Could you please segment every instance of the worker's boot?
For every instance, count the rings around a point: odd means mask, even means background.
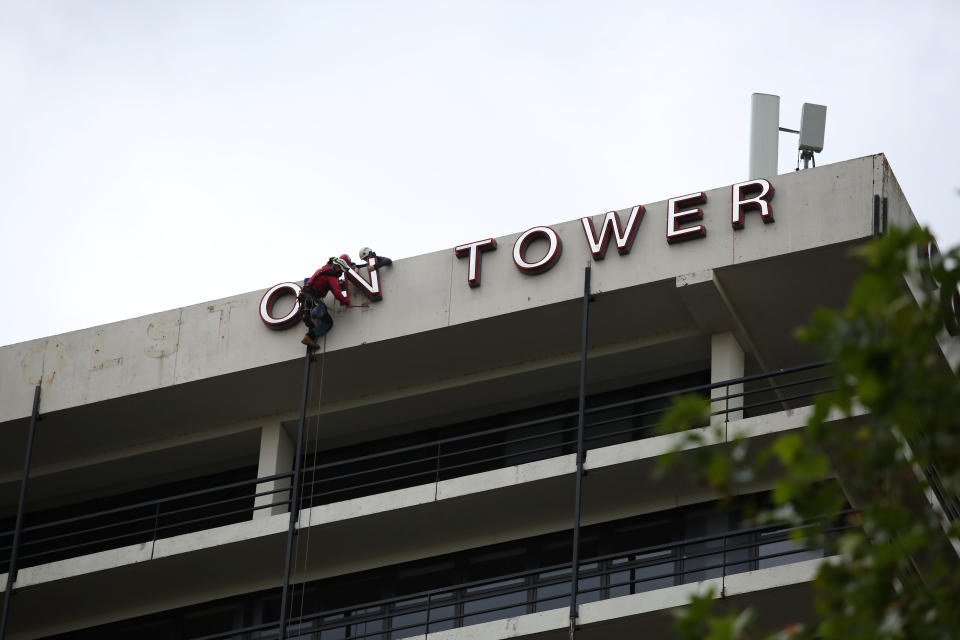
[[[301,341],[301,343],[315,349],[321,346],[311,337],[308,332]]]

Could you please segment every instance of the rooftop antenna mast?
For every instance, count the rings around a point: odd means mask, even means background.
[[[805,170],[812,164],[816,166],[813,154],[821,152],[823,148],[826,112],[827,106],[804,102],[801,111],[801,122],[799,131],[779,126],[780,97],[772,94],[754,93],[751,97],[749,179],[770,177],[778,174],[778,141],[780,132],[799,134],[798,156],[796,170],[800,169],[801,159]]]

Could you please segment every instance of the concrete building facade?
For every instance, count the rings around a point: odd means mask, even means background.
[[[767,625],[810,614],[809,581],[830,550],[799,548],[783,526],[750,527],[747,515],[771,487],[763,480],[724,510],[682,469],[654,482],[656,460],[679,444],[683,434],[657,435],[656,425],[673,398],[683,392],[710,396],[721,440],[741,434],[761,439],[803,426],[813,395],[827,380],[819,355],[792,337],[817,306],[841,306],[860,270],[849,250],[893,226],[916,222],[884,156],[878,155],[639,206],[519,233],[398,261],[379,272],[379,295],[367,296],[356,278],[371,279],[361,268],[350,287],[352,299],[369,306],[337,310],[324,349],[307,362],[299,328],[271,329],[263,321],[264,290],[0,349],[0,590],[11,584],[7,638],[277,638],[284,618],[286,638],[562,638],[568,635],[573,567],[577,574],[576,634],[583,638],[631,638],[640,627],[654,638],[667,631],[669,610],[711,586],[725,601],[757,603]],[[35,423],[22,527],[13,541],[33,400],[39,387],[39,421]],[[303,392],[306,404],[295,534],[288,547],[289,514]],[[586,357],[582,359],[585,268],[590,273]],[[292,295],[267,306],[268,320],[293,309]],[[285,557],[291,557],[286,613],[281,616]],[[945,354],[955,364],[960,358],[956,342],[944,341]],[[10,578],[13,548],[17,548],[15,581]]]

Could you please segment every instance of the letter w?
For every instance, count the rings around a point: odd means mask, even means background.
[[[643,205],[637,205],[632,208],[625,228],[621,231],[621,225],[618,213],[614,211],[607,212],[602,223],[599,240],[597,237],[592,218],[584,216],[581,220],[589,248],[595,260],[603,260],[612,234],[615,239],[618,253],[622,255],[627,255],[630,251],[645,211]]]

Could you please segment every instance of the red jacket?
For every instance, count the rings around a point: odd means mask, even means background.
[[[316,271],[308,281],[306,287],[316,293],[317,296],[322,298],[328,291],[332,291],[335,298],[347,306],[352,306],[348,296],[343,293],[340,288],[337,275],[335,273],[332,266],[326,265]]]

